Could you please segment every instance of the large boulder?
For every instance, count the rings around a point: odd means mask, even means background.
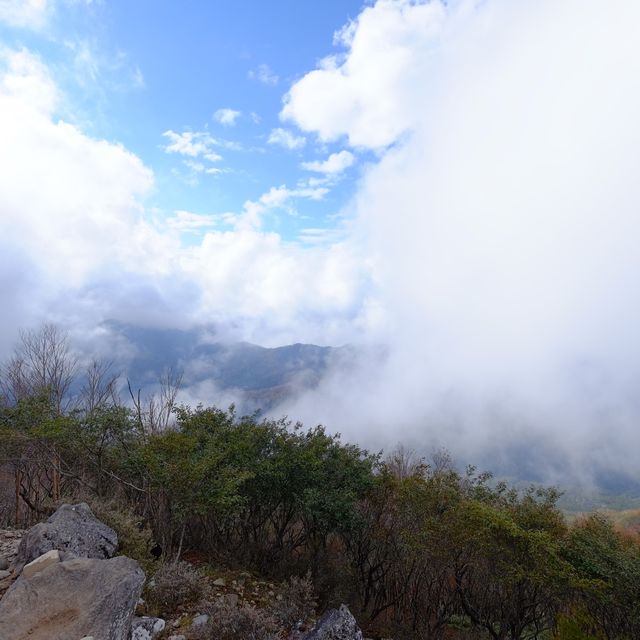
[[[75,505],[63,504],[48,520],[33,527],[22,537],[13,566],[14,573],[20,572],[25,565],[49,551],[57,549],[61,552],[64,559],[76,557],[106,559],[112,557],[117,549],[118,541],[116,532],[96,518],[86,503],[80,503]]]
[[[144,583],[144,574],[137,562],[124,556],[108,559],[77,558],[52,564],[29,577],[21,576],[11,587],[0,601],[0,640],[75,640],[88,636],[101,640],[129,640],[133,615]]]
[[[313,629],[304,637],[304,640],[363,640],[363,635],[355,619],[349,610],[347,606],[343,604],[339,609],[331,609],[324,614]]]

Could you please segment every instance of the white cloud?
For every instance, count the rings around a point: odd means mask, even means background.
[[[206,168],[202,162],[186,159],[183,164],[193,171],[197,173],[203,173]]]
[[[241,116],[241,112],[230,108],[221,108],[216,111],[213,115],[213,117],[216,121],[225,126],[233,126],[236,124],[236,120]]]
[[[24,49],[16,51],[6,49],[0,51],[0,62],[4,70],[1,80],[0,89],[3,95],[25,104],[28,109],[34,109],[48,114],[54,111],[60,101],[60,94],[47,69],[39,57]]]
[[[213,228],[217,226],[219,221],[219,216],[208,214],[199,214],[183,210],[175,211],[175,215],[167,219],[166,222],[168,229],[182,233],[189,232],[199,232],[203,229]]]
[[[45,26],[52,3],[47,0],[0,0],[0,22],[4,22],[13,27],[22,27],[37,30]]]
[[[356,20],[336,35],[336,43],[346,49],[344,55],[335,55],[324,59],[318,69],[307,74],[292,86],[286,97],[280,117],[295,122],[303,131],[315,131],[323,141],[331,141],[346,135],[351,145],[372,148],[386,147],[414,125],[419,115],[415,110],[415,105],[422,102],[424,94],[428,91],[436,54],[432,52],[442,31],[446,15],[445,4],[439,0],[424,2],[413,0],[378,0],[375,5],[364,9]]]
[[[354,300],[360,296],[363,283],[363,273],[356,257],[347,245],[334,245],[328,248],[304,248],[284,242],[278,234],[261,232],[250,228],[243,228],[232,232],[213,232],[206,234],[202,243],[192,255],[193,259],[186,267],[199,284],[202,295],[202,308],[209,318],[228,324],[242,322],[247,327],[254,326],[255,335],[272,344],[287,342],[296,334],[310,336],[317,340],[339,340],[349,328],[354,310]],[[327,324],[309,321],[310,317],[327,317]],[[268,328],[264,324],[264,318],[268,318]]]
[[[335,228],[323,228],[309,227],[301,230],[298,239],[303,243],[316,245],[333,244],[340,240],[343,240],[345,236],[344,230]]]
[[[154,253],[163,246],[140,216],[139,201],[153,184],[152,174],[137,158],[119,145],[88,137],[70,123],[51,120],[58,93],[44,65],[25,50],[6,54],[7,68],[0,80],[0,175],[0,201],[3,247],[18,247],[24,260],[42,270],[53,291],[81,284],[88,276],[108,263],[126,264],[133,253],[146,254],[147,267],[151,268]]]
[[[260,217],[275,209],[292,207],[297,198],[322,198],[322,189],[276,187],[239,212],[201,215],[180,210],[164,221],[157,212],[145,211],[144,200],[153,188],[153,174],[138,158],[120,145],[87,136],[81,129],[54,117],[59,92],[46,67],[28,51],[5,52],[0,77],[0,285],[8,311],[0,319],[0,360],[5,355],[18,328],[47,318],[73,328],[80,323],[94,327],[105,318],[175,327],[197,322],[232,323],[244,339],[275,343],[308,340],[332,342],[350,331],[350,322],[363,280],[355,256],[347,246],[304,249],[260,229]],[[168,147],[187,161],[204,164],[214,140],[205,132],[166,132]],[[331,322],[316,324],[319,316],[332,317]]]
[[[325,161],[317,161],[303,162],[302,166],[305,170],[334,175],[341,173],[354,164],[355,158],[353,154],[347,150],[343,150],[332,154]]]
[[[84,91],[91,91],[93,95],[105,99],[110,92],[119,91],[139,90],[145,87],[144,77],[140,68],[130,62],[127,54],[120,50],[108,50],[95,39],[88,37],[69,37],[62,42],[72,57],[72,66],[67,69],[59,68],[57,73],[67,75],[69,81],[82,87]],[[65,0],[65,4],[75,3],[75,0]]]
[[[301,149],[306,143],[304,136],[298,136],[289,131],[282,128],[276,128],[271,131],[268,140],[268,144],[275,144],[291,150]]]
[[[164,148],[167,153],[174,153],[184,157],[183,164],[191,171],[190,175],[181,177],[190,185],[195,187],[198,183],[197,174],[217,175],[224,172],[224,169],[212,166],[203,162],[214,163],[222,160],[222,156],[212,149],[213,146],[225,146],[225,143],[211,137],[208,132],[197,132],[187,131],[180,133],[169,130],[161,134],[170,141]]]
[[[260,229],[263,224],[264,215],[273,209],[286,208],[288,212],[294,214],[295,210],[291,205],[291,201],[297,199],[322,200],[329,190],[325,187],[319,186],[312,187],[306,186],[298,186],[294,190],[282,185],[278,187],[273,187],[268,191],[262,194],[258,200],[245,202],[242,213],[235,218],[235,224],[238,229]]]
[[[181,133],[177,133],[171,130],[167,130],[162,135],[167,138],[170,142],[165,148],[166,153],[175,153],[195,158],[210,152],[211,146],[217,142],[207,132],[198,132],[186,131]]]
[[[256,80],[268,86],[273,86],[277,85],[279,81],[279,77],[275,74],[267,64],[261,64],[254,70],[250,70],[248,74],[249,78]]]
[[[366,9],[342,37],[348,44],[345,60],[333,60],[302,78],[293,88],[283,114],[326,139],[347,135],[352,144],[375,147],[396,143],[363,178],[355,204],[359,216],[352,238],[364,238],[376,286],[362,308],[362,333],[387,344],[387,357],[328,380],[323,390],[284,411],[308,421],[323,422],[349,436],[384,443],[410,437],[421,447],[444,445],[471,461],[489,452],[493,458],[533,465],[540,475],[567,472],[587,475],[595,469],[637,471],[640,410],[636,401],[640,367],[638,276],[640,272],[640,183],[637,179],[637,151],[640,146],[640,43],[635,32],[640,19],[640,4],[575,0],[520,3],[504,0],[446,4],[379,1]],[[521,446],[517,456],[508,447]]]

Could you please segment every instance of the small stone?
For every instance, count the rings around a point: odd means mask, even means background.
[[[23,577],[28,578],[43,570],[50,565],[60,562],[60,553],[56,548],[43,554],[23,567],[22,573]]]
[[[168,640],[186,640],[186,637],[183,635],[173,635],[169,636]]]
[[[209,616],[205,614],[201,614],[194,617],[191,626],[192,629],[196,629],[202,627],[207,624],[208,620],[209,620]]]
[[[326,612],[309,634],[305,635],[305,640],[328,640],[332,639],[357,640],[363,640],[363,635],[355,619],[349,610],[347,606],[343,604],[339,609],[333,609]]]
[[[223,602],[227,605],[231,607],[235,607],[237,606],[239,601],[239,597],[237,594],[233,593],[232,594],[228,594],[223,597]]]
[[[9,566],[9,563],[7,559],[5,558],[0,558],[0,570],[7,570]]]
[[[131,640],[150,640],[157,637],[165,628],[165,619],[146,616],[133,618],[131,628],[132,626]]]
[[[3,580],[11,575],[11,572],[7,570],[0,570],[0,581]]]
[[[142,627],[138,627],[133,629],[131,635],[131,640],[151,640],[151,633],[146,629]]]
[[[157,618],[152,628],[152,631],[156,634],[158,634],[163,631],[166,625],[165,621],[163,619]]]
[[[225,579],[221,578],[219,578],[212,582],[213,586],[224,587],[226,586],[226,582]]]

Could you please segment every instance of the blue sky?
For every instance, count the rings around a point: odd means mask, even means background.
[[[59,3],[50,9],[46,26],[36,30],[4,24],[0,33],[3,42],[15,48],[26,47],[50,66],[54,79],[66,93],[66,104],[60,115],[78,123],[89,135],[123,144],[153,170],[156,184],[144,204],[170,215],[177,209],[206,215],[240,211],[245,200],[255,200],[272,187],[286,186],[291,189],[313,177],[322,178],[324,174],[303,169],[302,162],[322,161],[345,148],[340,141],[319,144],[313,135],[304,135],[291,123],[283,123],[279,116],[287,89],[321,59],[334,51],[333,34],[360,12],[361,2],[270,2],[198,1],[178,2],[141,0],[134,2],[123,1]],[[298,198],[264,219],[265,228],[274,228],[288,240],[298,239],[301,229],[335,227],[337,217],[351,193],[358,168],[354,167],[335,177],[321,199]],[[190,132],[215,139],[207,151],[220,157],[212,162],[200,156],[166,152],[171,140],[164,133],[170,131],[180,135]],[[268,140],[274,130],[285,131],[294,149]]]

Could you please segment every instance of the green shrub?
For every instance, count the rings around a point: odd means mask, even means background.
[[[94,497],[86,499],[96,518],[115,530],[118,536],[118,553],[132,558],[138,562],[147,576],[152,574],[156,568],[154,560],[150,554],[151,536],[149,529],[139,527],[140,518],[130,510],[114,500],[108,501]]]
[[[603,640],[602,634],[593,635],[584,631],[585,627],[585,621],[588,622],[587,617],[582,611],[574,615],[560,615],[558,618],[557,629],[552,640]]]

